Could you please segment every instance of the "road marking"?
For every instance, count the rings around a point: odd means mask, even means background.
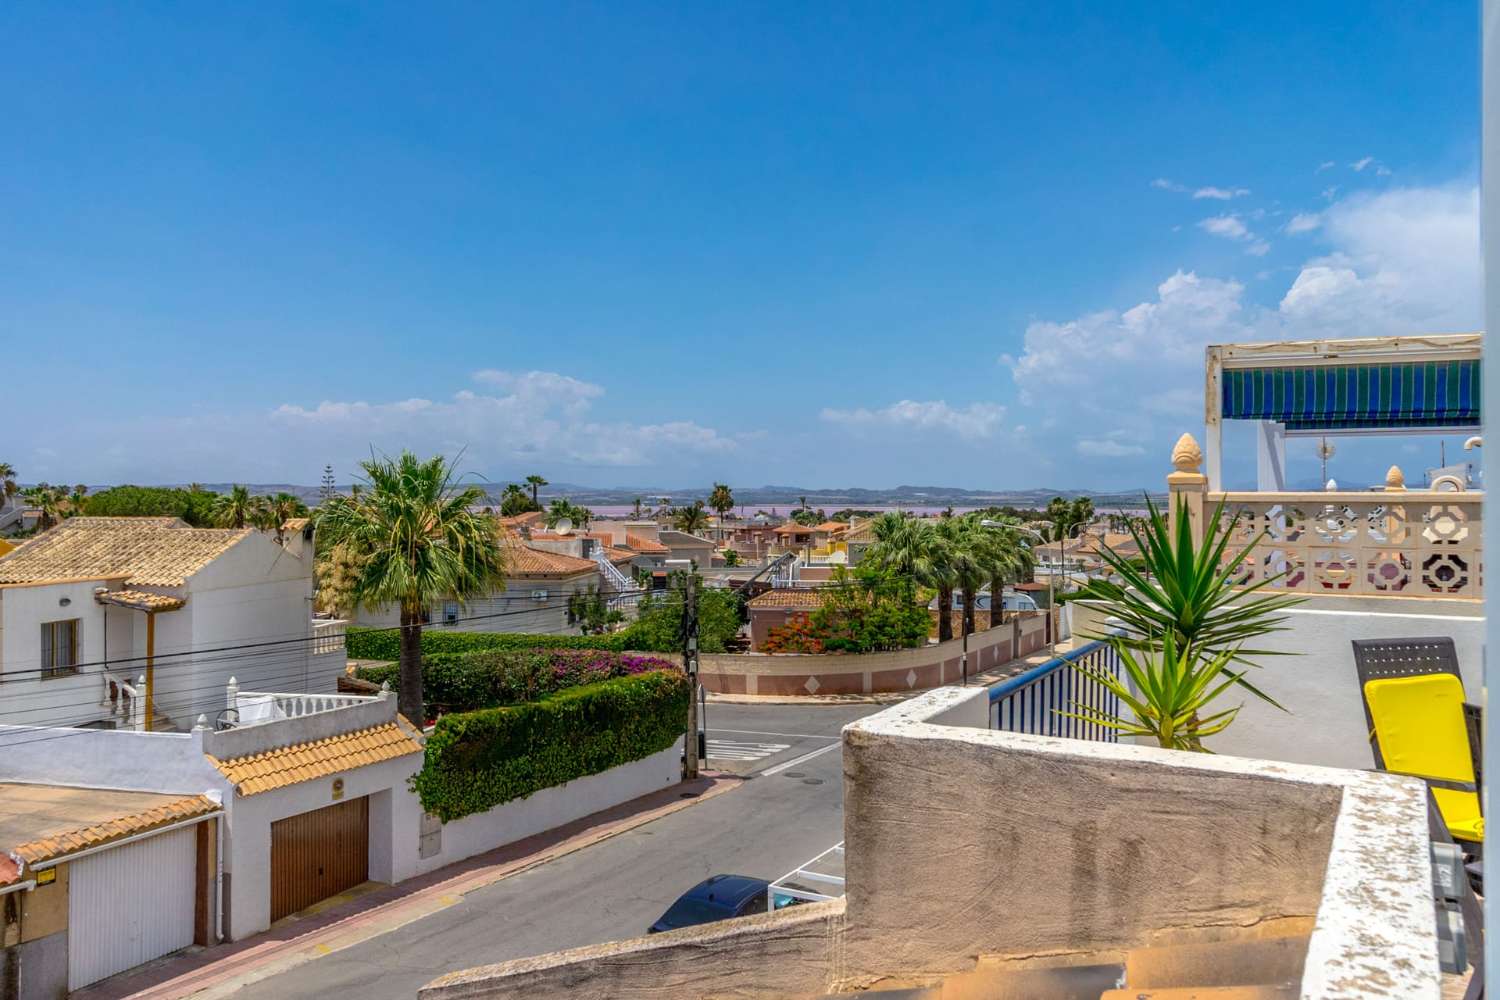
[[[767,735],[799,739],[810,739],[825,740],[837,742],[841,737],[837,736],[759,731],[752,731],[722,728],[715,726],[710,731],[751,735]]]
[[[793,759],[766,769],[758,773],[763,776],[775,774],[833,750],[841,748],[842,744],[836,742]]]
[[[790,744],[737,741],[709,738],[706,742],[707,757],[712,759],[750,762],[763,759],[790,748]]]

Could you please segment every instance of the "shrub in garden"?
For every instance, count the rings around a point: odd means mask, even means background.
[[[482,649],[464,653],[423,655],[423,680],[427,715],[432,718],[442,714],[533,701],[566,689],[618,677],[678,669],[676,665],[660,658],[598,650],[547,649],[541,650]],[[376,683],[394,679],[397,668],[394,664],[360,669],[359,678]]]
[[[650,671],[571,688],[534,702],[443,716],[426,742],[424,767],[412,780],[424,809],[448,822],[557,785],[667,750],[684,735],[691,684],[681,671]]]
[[[631,629],[602,635],[564,636],[546,634],[474,632],[430,628],[422,630],[421,647],[424,654],[459,653],[483,649],[508,650],[570,648],[620,651],[639,648]],[[396,628],[349,627],[347,631],[346,644],[348,655],[353,659],[397,660],[399,656],[399,634]]]

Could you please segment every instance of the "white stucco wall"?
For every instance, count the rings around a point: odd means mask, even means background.
[[[442,825],[442,852],[436,856],[417,861],[416,874],[421,874],[551,829],[673,785],[681,781],[680,747],[674,746],[656,754],[598,774],[586,776],[504,804],[483,814],[471,816]]]
[[[105,612],[93,597],[95,588],[103,585],[99,580],[74,583],[0,588],[0,722],[19,725],[77,725],[100,719],[106,714],[100,703],[103,687],[98,664],[105,657]],[[41,623],[75,618],[80,620],[80,672],[43,679],[39,673],[41,650]],[[113,643],[120,636],[112,620],[110,656],[129,655]]]
[[[508,580],[505,590],[480,598],[472,598],[458,607],[458,623],[444,624],[444,601],[435,602],[430,609],[431,623],[424,628],[469,632],[493,632],[543,634],[579,634],[579,628],[568,625],[566,604],[570,594],[586,591],[590,585],[599,586],[599,573],[588,572],[568,578],[533,579],[514,577]],[[377,609],[357,609],[354,623],[362,627],[394,628],[399,625],[399,609],[393,605]],[[535,599],[533,593],[546,590],[546,599]]]
[[[270,927],[271,888],[270,884],[271,826],[274,821],[333,805],[333,775],[250,796],[235,795],[229,800],[230,816],[224,851],[230,882],[226,936],[235,941]],[[336,776],[344,780],[343,802],[371,795],[369,822],[370,861],[369,876],[374,881],[397,882],[415,875],[421,808],[406,782],[422,766],[422,755],[416,754],[346,771]]]
[[[1289,651],[1300,655],[1264,657],[1247,678],[1289,710],[1284,713],[1249,695],[1231,696],[1231,701],[1244,701],[1240,715],[1226,732],[1208,743],[1218,753],[1364,770],[1373,767],[1351,646],[1352,639],[1449,636],[1454,640],[1469,701],[1482,701],[1481,661],[1484,623],[1482,604],[1472,601],[1384,598],[1326,598],[1313,599],[1287,613],[1289,630],[1256,643],[1263,648]]]

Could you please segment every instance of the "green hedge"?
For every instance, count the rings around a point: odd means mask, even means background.
[[[653,672],[572,688],[536,702],[444,716],[427,740],[424,767],[411,781],[424,809],[447,823],[553,786],[643,758],[671,747],[685,732],[691,684],[681,672]]]
[[[664,658],[595,650],[550,649],[542,650],[515,650],[485,649],[468,652],[423,655],[422,663],[423,691],[427,717],[537,700],[565,689],[623,676],[678,668]],[[399,665],[387,663],[358,669],[357,677],[375,684],[388,682],[394,690],[399,685]]]
[[[628,643],[632,637],[630,630],[603,635],[564,636],[544,634],[472,632],[456,631],[438,626],[427,626],[422,631],[422,649],[424,654],[462,653],[479,650],[568,649],[590,649],[621,651],[632,648]],[[348,627],[346,637],[347,652],[351,658],[395,661],[400,658],[398,628]]]

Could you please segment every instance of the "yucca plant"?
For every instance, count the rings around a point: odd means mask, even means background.
[[[1275,574],[1243,587],[1241,567],[1264,536],[1264,531],[1226,560],[1235,521],[1226,522],[1222,500],[1206,520],[1201,543],[1196,540],[1185,501],[1179,499],[1174,526],[1147,497],[1148,519],[1128,526],[1141,554],[1131,559],[1104,547],[1100,555],[1114,576],[1090,581],[1075,597],[1103,601],[1124,633],[1089,637],[1107,640],[1120,660],[1124,675],[1077,663],[1073,667],[1113,693],[1133,719],[1075,703],[1075,712],[1062,713],[1103,725],[1125,735],[1154,739],[1162,747],[1207,753],[1203,740],[1228,728],[1241,706],[1214,712],[1213,702],[1235,686],[1280,709],[1284,707],[1245,678],[1256,658],[1283,652],[1245,645],[1284,628],[1280,612],[1302,601],[1296,595],[1256,593],[1281,578]]]
[[[1075,710],[1060,713],[1109,728],[1122,735],[1153,739],[1162,748],[1207,752],[1201,741],[1228,728],[1242,706],[1212,712],[1212,703],[1234,685],[1242,683],[1244,671],[1234,672],[1229,667],[1236,657],[1233,649],[1205,655],[1188,643],[1180,644],[1171,632],[1163,634],[1158,647],[1138,650],[1117,639],[1113,644],[1130,683],[1111,671],[1076,662],[1074,668],[1113,693],[1131,714],[1126,717],[1075,702]]]
[[[1202,543],[1195,540],[1185,502],[1179,499],[1175,526],[1171,526],[1148,496],[1148,517],[1141,526],[1132,522],[1129,529],[1141,555],[1126,558],[1105,546],[1099,554],[1114,576],[1110,579],[1093,579],[1073,599],[1092,599],[1108,604],[1110,616],[1122,625],[1125,635],[1091,635],[1087,638],[1105,639],[1117,648],[1146,654],[1161,648],[1169,636],[1179,650],[1210,658],[1225,652],[1233,662],[1250,668],[1258,657],[1286,654],[1281,651],[1246,646],[1264,636],[1286,630],[1279,613],[1303,601],[1298,595],[1257,593],[1280,578],[1279,573],[1240,587],[1241,567],[1265,533],[1253,538],[1230,559],[1225,559],[1234,525],[1225,523],[1222,501],[1205,521]],[[1235,675],[1237,685],[1275,706],[1280,704],[1246,680],[1242,671]]]

